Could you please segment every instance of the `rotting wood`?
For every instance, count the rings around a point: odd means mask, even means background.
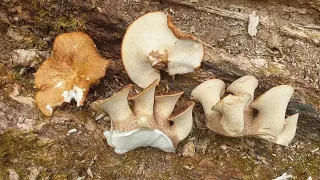
[[[290,23],[284,20],[279,19],[277,20],[281,23],[279,24],[285,24],[281,27],[278,27],[276,23],[271,22],[272,19],[268,18],[270,17],[259,16],[260,18],[260,24],[266,27],[273,29],[280,30],[284,35],[296,38],[303,39],[313,43],[318,44],[320,43],[320,30],[319,32],[320,27],[319,27],[315,25],[304,25],[292,23]],[[249,18],[249,14],[245,14],[232,11],[223,9],[217,7],[209,6],[203,7],[205,6],[197,6],[193,3],[184,2],[178,1],[168,1],[167,3],[194,9],[198,11],[200,11],[214,14],[220,16],[247,22]]]

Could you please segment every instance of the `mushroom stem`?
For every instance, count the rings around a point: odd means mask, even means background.
[[[149,60],[151,63],[153,68],[161,70],[165,70],[168,66],[169,61],[168,60],[168,51],[166,50],[164,50],[164,53],[159,52],[159,50],[155,51],[154,50],[152,51],[148,54]]]
[[[297,122],[299,115],[299,113],[297,113],[285,119],[285,124],[283,129],[277,138],[275,142],[278,144],[285,146],[289,146],[287,145],[291,142],[295,135],[297,126]]]
[[[198,86],[192,91],[191,96],[192,96],[191,99],[194,100],[199,101],[202,105],[203,106],[206,117],[208,117],[215,111],[211,109],[211,108],[220,101],[220,97],[224,94],[225,90],[225,84],[222,80],[216,79],[212,79],[214,80],[209,80],[204,82]]]
[[[249,106],[258,110],[259,112],[257,116],[253,121],[253,123],[262,123],[258,131],[258,135],[262,138],[273,140],[280,134],[284,126],[285,122],[284,123],[286,110],[289,101],[293,94],[293,87],[289,85],[280,85],[269,90],[259,97],[252,102],[251,102]]]

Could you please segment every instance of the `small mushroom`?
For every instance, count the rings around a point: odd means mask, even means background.
[[[123,39],[121,53],[122,61],[127,72],[132,81],[134,81],[140,87],[145,88],[150,84],[157,79],[160,79],[160,75],[159,70],[163,70],[168,71],[169,75],[182,74],[193,72],[196,68],[200,67],[201,62],[204,55],[204,49],[202,44],[196,41],[195,37],[191,35],[183,33],[174,26],[170,15],[168,15],[163,12],[151,12],[140,17],[129,26]]]
[[[129,100],[133,101],[133,106],[131,110],[128,101],[128,95],[132,85],[127,86],[119,92],[108,98],[96,101],[91,104],[91,107],[95,110],[100,112],[102,111],[109,114],[111,119],[111,127],[109,131],[105,131],[104,134],[106,137],[109,145],[115,148],[115,152],[121,154],[136,148],[149,146],[158,148],[168,152],[173,152],[177,146],[179,142],[186,138],[191,131],[192,125],[192,110],[194,105],[194,101],[189,101],[176,112],[173,112],[175,105],[182,94],[182,92],[174,94],[168,95],[154,96],[156,86],[160,80],[156,80],[148,87],[138,94],[129,97]]]
[[[90,87],[93,84],[103,77],[110,62],[99,55],[94,42],[87,34],[80,32],[73,32],[71,33],[65,33],[58,36],[55,40],[53,46],[53,55],[43,62],[35,74],[35,87],[39,90],[36,94],[36,103],[42,113],[47,116],[51,116],[54,108],[61,105],[64,102],[70,102],[73,98],[77,102],[77,106],[81,106],[85,100]]]
[[[298,114],[293,115],[285,119],[285,114],[288,103],[293,94],[293,88],[288,85],[282,85],[272,88],[253,101],[254,92],[258,85],[258,82],[256,78],[252,76],[244,76],[233,82],[225,91],[233,93],[229,94],[220,100],[220,98],[224,93],[224,83],[220,80],[215,79],[206,81],[201,84],[192,91],[192,99],[199,101],[202,105],[204,109],[206,118],[205,122],[208,128],[213,131],[222,135],[235,137],[240,136],[257,136],[278,144],[286,146],[291,142],[295,134],[297,124]],[[253,109],[258,110],[258,114],[254,116]]]

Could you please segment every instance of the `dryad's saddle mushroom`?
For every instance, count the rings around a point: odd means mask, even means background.
[[[110,62],[101,57],[97,50],[94,42],[87,34],[80,32],[74,32],[72,33],[67,33],[59,35],[55,40],[53,46],[53,52],[52,56],[42,63],[40,67],[35,74],[35,85],[39,90],[36,94],[36,104],[44,115],[51,116],[53,111],[53,108],[60,105],[64,102],[69,102],[74,98],[78,106],[82,105],[89,90],[90,86],[104,76],[109,63]]]
[[[94,102],[90,105],[93,109],[98,111],[108,113],[111,119],[111,127],[110,131],[105,131],[104,134],[109,145],[115,148],[115,152],[121,154],[136,148],[149,146],[158,148],[167,152],[173,152],[180,141],[187,137],[192,128],[192,110],[194,105],[194,101],[189,101],[182,107],[177,112],[173,112],[175,105],[183,92],[174,94],[156,96],[154,95],[156,86],[159,81],[157,80],[140,93],[130,97],[129,98],[134,104],[131,110],[128,101],[128,95],[132,85],[128,85],[119,92],[108,98]]]
[[[225,91],[225,83],[218,79],[209,80],[202,83],[193,90],[191,94],[193,99],[199,101],[203,106],[205,114],[205,121],[208,128],[213,131],[223,135],[235,137],[239,136],[254,135],[268,140],[275,143],[286,146],[291,142],[296,132],[297,121],[299,114],[295,114],[285,119],[286,109],[294,90],[290,85],[280,85],[269,90],[254,100],[254,92],[258,85],[258,82],[256,78],[252,76],[245,76],[233,82],[226,90],[231,93],[221,99]],[[259,110],[256,116],[253,109]]]
[[[151,12],[142,16],[132,23],[128,28],[123,39],[121,53],[122,61],[127,72],[132,81],[134,81],[140,87],[145,88],[155,80],[160,78],[159,70],[163,70],[168,71],[169,75],[182,74],[193,72],[196,68],[200,67],[201,62],[204,55],[204,49],[202,44],[196,41],[195,37],[191,35],[183,33],[174,26],[170,15],[168,15],[163,12]]]

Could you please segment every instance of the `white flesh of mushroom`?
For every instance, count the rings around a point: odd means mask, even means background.
[[[74,88],[68,91],[64,91],[61,96],[64,98],[64,102],[66,102],[70,103],[73,98],[77,103],[77,105],[78,107],[82,105],[81,102],[81,101],[83,98],[83,89],[82,89],[75,85]]]
[[[193,72],[195,68],[199,67],[203,57],[204,51],[202,44],[192,40],[182,39],[177,38],[167,24],[168,20],[167,15],[163,12],[151,12],[139,18],[130,25],[126,32],[122,45],[122,60],[129,77],[140,87],[145,88],[155,80],[160,79],[160,75],[158,69],[152,68],[157,65],[163,65],[163,68],[171,75]]]
[[[109,145],[115,148],[115,152],[119,154],[122,154],[139,147],[146,147],[148,146],[158,148],[164,151],[169,152],[174,152],[175,148],[171,141],[169,137],[168,137],[162,132],[156,129],[154,130],[138,129],[127,132],[122,132],[106,131],[104,132],[104,136],[105,136]]]

